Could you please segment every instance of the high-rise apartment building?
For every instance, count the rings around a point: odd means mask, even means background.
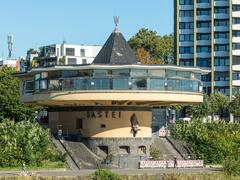
[[[197,66],[211,68],[211,73],[207,75],[202,76],[202,78],[204,89],[207,93],[215,93],[220,92],[225,94],[231,96],[240,91],[240,0],[175,0],[174,3],[175,39],[175,57],[179,66]]]

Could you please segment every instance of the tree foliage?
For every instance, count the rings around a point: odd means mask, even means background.
[[[221,115],[221,111],[228,112],[229,106],[229,97],[226,96],[226,95],[219,93],[217,94],[212,94],[209,96],[205,95],[204,97],[204,101],[202,103],[195,105],[190,106],[187,110],[187,114],[192,117],[197,119],[207,117],[208,115],[212,115],[216,114]]]
[[[209,123],[204,123],[200,120],[195,119],[188,123],[182,122],[178,122],[172,127],[171,133],[173,137],[177,139],[184,140],[195,154],[198,159],[203,159],[206,163],[215,164],[219,163],[223,163],[226,158],[230,156],[240,157],[240,124],[238,123],[234,124],[223,121],[218,121]]]
[[[209,109],[208,96],[205,96],[203,102],[199,104],[193,105],[191,107],[187,108],[186,113],[187,111],[187,115],[193,118],[203,118],[208,116],[209,114]]]
[[[12,119],[16,121],[28,120],[32,120],[35,116],[36,115],[36,111],[40,110],[40,107],[36,106],[34,106],[26,105],[20,102],[20,98],[19,89],[20,89],[19,84],[19,80],[11,75],[16,71],[12,68],[8,67],[5,67],[0,70],[0,110],[1,108],[0,115],[0,120],[4,118],[7,118]]]
[[[161,60],[151,59],[151,57],[148,51],[147,52],[144,48],[141,48],[137,49],[135,53],[137,58],[140,60],[141,64],[163,64],[165,63]]]
[[[157,35],[157,32],[143,28],[139,30],[137,34],[136,34],[132,37],[128,41],[130,45],[135,51],[137,56],[143,64],[173,64],[174,62],[174,49],[173,36],[172,34],[163,36]]]
[[[27,165],[37,166],[41,166],[44,161],[64,161],[64,157],[60,153],[56,152],[52,146],[50,136],[50,132],[44,129],[37,123],[32,123],[28,121],[15,122],[8,119],[4,119],[0,124],[0,167],[19,167],[24,163]]]
[[[219,113],[219,111],[228,109],[229,105],[229,97],[221,93],[216,93],[218,94],[211,94],[209,98],[209,105],[210,107],[209,112],[213,114],[215,113]]]
[[[232,101],[233,102],[230,102],[229,110],[230,112],[231,113],[236,116],[240,116],[240,94],[236,94],[236,95]]]

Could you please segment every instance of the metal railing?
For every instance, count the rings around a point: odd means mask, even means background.
[[[35,85],[34,91],[64,91],[90,90],[133,90],[166,91],[188,92],[192,92],[201,93],[202,89],[202,85],[200,81],[196,80],[180,79],[170,79],[164,78],[166,79],[156,78],[146,78],[124,77],[119,77],[115,78],[111,77],[98,78],[92,77],[86,78],[70,78],[48,79],[38,80],[34,82],[34,87]]]

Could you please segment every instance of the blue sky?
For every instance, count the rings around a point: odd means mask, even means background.
[[[157,31],[157,33],[162,35],[172,33],[173,31],[173,0],[147,0],[149,1],[138,0],[54,0],[0,0],[0,56],[6,57],[8,53],[7,50],[7,34],[11,32],[14,36],[13,56],[16,57],[26,54],[26,51],[31,47],[36,49],[40,46],[55,43],[60,43],[65,39],[67,43],[78,44],[95,44],[102,45],[110,34],[114,28],[113,18],[114,14],[120,16],[119,29],[128,40],[133,35],[142,27]]]

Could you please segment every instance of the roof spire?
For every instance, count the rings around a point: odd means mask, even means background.
[[[118,26],[119,20],[119,16],[115,16],[113,17],[114,21],[115,27],[114,31],[117,32],[118,32]]]

